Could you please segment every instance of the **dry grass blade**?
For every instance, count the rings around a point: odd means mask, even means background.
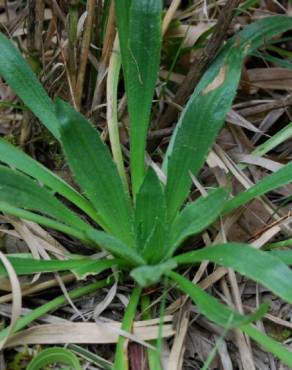
[[[7,270],[12,289],[12,306],[11,319],[7,335],[0,343],[0,351],[4,348],[6,343],[9,338],[10,335],[13,331],[15,325],[21,314],[22,300],[20,284],[17,276],[11,264],[5,255],[1,252],[0,253],[0,257],[1,261],[6,269]]]
[[[104,323],[100,324],[96,323],[80,323],[58,324],[36,326],[21,332],[10,338],[5,345],[6,348],[25,344],[34,344],[79,343],[107,344],[112,343],[117,343],[119,334],[112,329],[119,329],[120,323],[113,322],[111,323]],[[131,336],[131,340],[136,338],[138,342],[157,339],[159,334],[159,324],[149,326],[146,322],[141,323],[134,323],[133,328],[133,336]],[[167,338],[173,336],[175,333],[171,324],[164,324],[162,328],[162,338]]]

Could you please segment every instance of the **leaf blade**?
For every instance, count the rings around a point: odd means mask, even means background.
[[[177,247],[188,237],[196,234],[202,231],[218,218],[221,213],[227,198],[227,191],[221,188],[212,192],[206,197],[201,197],[197,200],[187,205],[176,218],[171,228],[171,250],[168,255],[171,256]]]
[[[144,175],[144,162],[147,130],[149,125],[152,100],[158,72],[160,58],[161,36],[161,19],[162,5],[161,0],[132,0],[128,14],[128,25],[124,31],[120,27],[119,30],[122,34],[120,38],[121,44],[122,63],[125,74],[126,89],[130,121],[130,156],[132,181],[133,195],[137,193],[139,188],[142,183]]]
[[[278,258],[267,252],[260,251],[245,244],[233,243],[225,243],[191,252],[189,252],[174,258],[178,264],[187,264],[207,260],[233,269],[241,274],[250,278],[258,282],[286,301],[292,304],[292,293],[291,289],[292,273],[285,263],[284,263]]]
[[[59,100],[56,104],[57,114],[61,124],[60,130],[62,143],[64,151],[71,169],[77,181],[96,210],[104,228],[131,245],[133,244],[133,235],[132,210],[128,196],[125,191],[115,165],[112,160],[109,150],[100,139],[99,135],[86,119],[69,105]]]
[[[166,273],[170,278],[178,284],[180,289],[190,296],[200,311],[202,313],[209,319],[219,325],[227,328],[238,327],[245,325],[255,320],[264,315],[267,310],[267,306],[265,305],[260,308],[255,314],[249,315],[244,316],[232,310],[228,307],[219,302],[218,300],[207,293],[202,289],[198,285],[194,284],[182,276],[172,271]]]
[[[81,209],[88,214],[94,219],[95,216],[92,207],[86,199],[81,196],[78,192],[62,179],[49,170],[41,164],[16,147],[0,137],[0,161],[36,179],[54,191],[63,196],[79,207]]]
[[[289,163],[283,167],[279,170],[266,177],[262,180],[248,189],[228,201],[224,208],[223,214],[231,213],[230,212],[239,207],[244,205],[250,201],[278,187],[283,186],[292,182],[292,163]]]
[[[221,69],[216,66],[207,77],[204,89],[196,89],[181,115],[174,134],[172,138],[166,153],[163,165],[164,170],[167,174],[166,194],[169,216],[170,221],[174,219],[182,203],[188,194],[191,183],[191,178],[190,173],[196,176],[204,163],[209,149],[223,124],[224,119],[230,108],[235,95],[240,75],[242,58],[242,54],[241,50],[233,47],[227,56]]]
[[[0,45],[1,49],[0,60],[0,74],[13,89],[16,93],[31,110],[50,131],[59,140],[59,125],[55,115],[53,103],[36,77],[17,49],[13,45],[7,37],[0,33]]]
[[[40,186],[34,181],[28,177],[16,171],[9,168],[0,166],[0,201],[5,202],[13,206],[30,210],[41,212],[57,220],[81,230],[89,228],[89,225],[84,222],[54,197],[50,191]]]

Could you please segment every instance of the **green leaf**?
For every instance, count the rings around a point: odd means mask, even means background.
[[[255,341],[258,343],[265,349],[269,352],[273,354],[280,359],[283,363],[287,364],[291,369],[292,367],[292,352],[286,347],[282,345],[278,342],[267,336],[265,334],[258,330],[252,325],[249,325],[241,327],[242,332],[243,331]]]
[[[253,321],[257,320],[261,317],[267,312],[268,306],[267,304],[263,304],[254,314],[244,316],[232,310],[218,301],[218,300],[207,293],[198,286],[199,285],[194,284],[182,276],[172,271],[167,273],[167,277],[168,276],[177,283],[180,289],[184,292],[189,295],[196,305],[201,313],[205,315],[209,319],[219,325],[228,328],[239,327],[247,324]]]
[[[114,259],[108,260],[93,260],[89,258],[78,259],[60,260],[37,260],[29,256],[25,257],[11,255],[7,255],[9,260],[17,274],[18,275],[29,275],[44,272],[58,272],[72,270],[76,274],[78,278],[83,279],[89,274],[98,274],[104,270],[116,265],[118,261]],[[0,276],[7,276],[7,272],[2,263],[0,265]]]
[[[292,28],[292,17],[283,16],[279,16],[272,16],[263,18],[258,20],[247,26],[240,32],[236,34],[231,38],[228,41],[223,48],[217,60],[220,60],[224,54],[231,47],[236,44],[240,45],[245,55],[252,53],[256,49],[264,45],[273,37],[278,34],[286,31]]]
[[[62,223],[49,218],[17,207],[12,206],[5,202],[0,201],[0,211],[16,217],[25,219],[36,223],[56,230],[74,237],[88,244],[88,239],[82,231],[74,227],[69,226]]]
[[[139,190],[136,198],[135,215],[135,226],[137,238],[137,248],[139,252],[145,251],[146,245],[148,243],[147,252],[150,259],[152,254],[157,254],[157,251],[161,253],[165,243],[166,235],[165,225],[166,223],[166,208],[165,199],[162,186],[156,174],[152,168],[149,168],[146,175],[143,183]],[[155,245],[152,248],[149,243],[152,234],[156,235],[153,241]],[[152,249],[155,253],[151,253]]]
[[[125,242],[130,245],[134,244],[133,226],[132,217],[132,211],[129,198],[125,191],[115,165],[112,160],[110,153],[108,149],[101,140],[98,133],[82,115],[74,110],[70,105],[58,100],[56,104],[56,109],[58,118],[61,124],[60,132],[62,145],[71,169],[76,180],[83,190],[86,196],[91,202],[97,211],[101,226],[106,230]]]
[[[0,33],[0,47],[1,51],[0,56],[0,76],[4,78],[14,91],[40,120],[51,132],[59,140],[59,125],[55,115],[54,107],[53,103],[31,69],[17,50],[10,41],[4,35]]]
[[[116,18],[117,23],[119,40],[121,52],[123,63],[123,67],[125,80],[127,76],[126,69],[127,71],[128,56],[129,50],[128,46],[129,34],[129,19],[130,15],[129,14],[132,0],[114,0],[115,4]]]
[[[167,226],[157,219],[150,234],[144,243],[144,247],[142,253],[141,253],[145,261],[149,264],[156,264],[160,262],[166,258],[166,254],[169,249],[169,239],[168,230]]]
[[[166,189],[167,201],[170,213],[170,219],[173,219],[188,193],[191,182],[189,172],[196,175],[204,163],[207,153],[223,123],[224,118],[232,102],[239,79],[242,58],[266,42],[266,40],[281,32],[285,32],[292,27],[291,17],[281,16],[274,16],[262,19],[248,26],[229,40],[203,76],[194,93],[185,108],[181,116],[168,148],[163,164],[163,168],[168,177],[168,181]],[[225,80],[219,87],[208,94],[203,93],[214,80],[218,82],[225,72]]]
[[[278,258],[268,252],[264,252],[251,247],[245,244],[233,243],[225,243],[183,254],[174,258],[178,264],[188,264],[197,263],[206,260],[231,268],[243,275],[256,281],[269,289],[278,296],[290,303],[292,303],[292,292],[291,288],[292,274],[291,270]]]
[[[205,162],[208,151],[224,122],[225,117],[231,107],[232,102],[235,95],[240,76],[242,57],[241,49],[234,47],[228,54],[221,69],[217,67],[211,69],[207,76],[203,75],[203,81],[206,81],[204,89],[196,89],[181,115],[174,134],[169,145],[165,158],[163,166],[164,170],[167,174],[166,196],[170,222],[174,219],[180,207],[188,194],[191,183],[191,178],[190,173],[196,176]]]
[[[67,349],[63,348],[55,347],[51,347],[53,348],[48,348],[43,350],[34,357],[32,361],[28,364],[27,370],[41,370],[48,366],[53,364],[60,363],[64,365],[69,365],[70,369],[75,370],[82,370],[80,363],[78,359],[74,353]]]
[[[81,346],[74,344],[69,344],[67,348],[68,348],[93,365],[96,365],[100,368],[106,370],[113,370],[112,363],[106,360],[100,356],[88,350]]]
[[[162,5],[161,0],[131,0],[131,4],[128,16],[128,26],[125,31],[118,29],[123,33],[120,37],[121,45],[122,64],[124,69],[130,121],[130,152],[132,183],[133,195],[137,193],[142,183],[144,176],[144,169],[145,151],[147,131],[149,125],[152,102],[159,66],[160,58],[161,36],[161,19]],[[118,18],[124,15],[117,13]],[[124,39],[128,34],[128,40]]]
[[[276,257],[286,264],[288,265],[292,265],[292,250],[272,250],[268,252],[266,252]],[[291,241],[290,242],[291,244]]]
[[[169,252],[169,256],[171,256],[177,247],[189,236],[200,233],[218,218],[221,213],[227,198],[227,191],[224,189],[218,189],[213,191],[206,197],[201,197],[194,202],[187,205],[175,219],[171,228],[171,249]]]
[[[180,289],[190,296],[200,311],[209,319],[217,324],[227,328],[234,327],[238,327],[267,350],[272,353],[289,366],[292,366],[292,352],[290,351],[279,343],[268,337],[262,333],[249,323],[260,319],[267,311],[268,306],[264,303],[253,315],[243,316],[233,311],[205,292],[200,288],[192,283],[188,280],[174,272],[169,272],[166,274],[178,284]]]
[[[89,202],[84,198],[73,188],[62,179],[49,170],[41,164],[5,140],[0,137],[0,161],[23,172],[37,180],[65,198],[69,200],[93,218],[95,220],[95,211]]]
[[[281,186],[287,185],[292,182],[292,163],[289,163],[276,172],[266,177],[262,180],[250,188],[236,196],[227,202],[223,210],[223,214],[226,214],[244,205],[250,201],[264,194]]]
[[[142,291],[141,287],[135,286],[132,291],[129,301],[124,314],[122,323],[121,330],[129,332],[132,328],[136,313],[138,305]],[[114,370],[128,370],[128,354],[126,349],[127,347],[127,338],[120,334],[116,348],[115,357]]]
[[[120,257],[126,262],[135,266],[144,265],[145,263],[144,259],[132,248],[127,245],[120,240],[106,233],[96,230],[91,230],[86,233],[87,237],[94,243],[98,245],[115,256]]]
[[[87,278],[87,277],[92,275],[95,276],[108,269],[113,267],[114,266],[118,266],[120,262],[118,259],[111,259],[95,260],[91,259],[87,264],[83,264],[78,266],[75,268],[71,269],[72,273],[74,273],[76,276],[78,280],[82,280]]]
[[[12,206],[36,211],[47,215],[56,219],[57,220],[81,230],[89,229],[91,227],[83,221],[67,208],[59,201],[54,197],[50,191],[40,186],[32,179],[16,171],[9,168],[0,166],[0,201],[10,204]]]
[[[133,270],[132,270],[130,274],[135,281],[142,287],[146,287],[157,283],[161,281],[161,277],[167,272],[172,270],[177,267],[177,264],[173,258],[162,263],[155,265],[147,265],[139,267]]]

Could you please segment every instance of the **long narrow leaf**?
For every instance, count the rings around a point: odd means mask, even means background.
[[[39,212],[48,215],[57,220],[81,230],[85,230],[89,228],[89,226],[61,203],[60,201],[56,199],[50,191],[38,185],[35,181],[19,172],[6,167],[0,167],[0,201],[5,202],[13,206]]]
[[[121,47],[122,62],[126,79],[126,89],[130,121],[130,153],[131,165],[132,185],[134,196],[143,182],[146,138],[150,117],[151,105],[159,67],[161,40],[161,15],[162,7],[161,0],[131,0],[131,4],[128,15],[128,28],[126,25],[126,18],[123,22],[126,30],[119,27]],[[121,14],[117,13],[117,18],[123,17],[126,10]],[[118,24],[122,22],[118,19]]]
[[[59,100],[56,104],[57,114],[61,124],[61,139],[64,151],[75,178],[87,197],[91,202],[96,210],[104,228],[112,233],[117,237],[132,246],[134,241],[132,215],[132,211],[128,195],[126,194],[116,167],[112,160],[110,153],[108,149],[101,140],[97,132],[84,117],[73,109],[70,105]]]
[[[13,267],[18,275],[29,275],[42,272],[58,272],[71,270],[78,271],[78,276],[80,277],[93,272],[97,274],[104,270],[109,268],[117,264],[117,260],[113,259],[101,260],[93,260],[89,258],[76,259],[62,260],[37,260],[33,258],[29,257],[25,257],[9,255],[7,256]],[[0,276],[6,276],[7,274],[6,270],[2,264],[0,264]]]
[[[233,243],[227,243],[201,249],[196,251],[186,253],[174,258],[178,264],[188,264],[197,263],[206,260],[231,268],[243,275],[248,277],[261,284],[283,299],[292,304],[292,292],[291,288],[292,272],[280,259],[266,252],[260,251],[245,244]]]
[[[128,49],[129,31],[129,17],[130,17],[129,13],[131,5],[132,0],[114,0],[115,4],[116,17],[117,23],[119,40],[121,52],[123,63],[124,76],[126,80],[127,74],[127,68],[129,48]]]
[[[205,292],[197,286],[193,284],[188,280],[174,272],[169,272],[168,276],[177,283],[178,283],[181,290],[188,294],[198,307],[200,311],[209,319],[222,326],[229,328],[233,326],[238,326],[253,339],[288,365],[292,367],[292,352],[280,344],[259,331],[250,324],[247,323],[257,320],[266,313],[265,312],[268,307],[263,305],[259,310],[252,315],[243,316],[233,311]],[[244,324],[246,320],[247,324]]]
[[[96,218],[96,212],[89,202],[84,198],[73,188],[62,179],[49,170],[41,164],[5,140],[0,137],[0,161],[34,178],[65,198],[69,200],[97,221]]]
[[[198,307],[199,311],[203,314],[209,319],[219,325],[227,328],[238,327],[248,324],[253,321],[258,319],[264,315],[267,310],[267,306],[263,305],[255,314],[249,315],[244,316],[232,310],[218,301],[218,300],[207,293],[197,285],[180,275],[176,273],[171,271],[166,273],[172,280],[176,282],[181,290],[190,296],[190,297]]]
[[[172,139],[166,154],[164,164],[164,169],[167,174],[166,194],[169,214],[169,219],[173,220],[186,197],[190,188],[191,180],[190,173],[197,175],[205,160],[209,149],[223,124],[226,115],[230,109],[235,95],[241,72],[242,53],[240,49],[235,47],[228,54],[222,67],[213,69],[212,79],[208,78],[207,83],[204,90],[196,90],[187,105],[179,120],[176,131]]]
[[[0,33],[0,47],[1,51],[0,56],[0,74],[12,88],[15,92],[40,120],[51,132],[55,137],[59,139],[59,125],[55,113],[53,103],[36,77],[17,49],[13,45],[4,35]]]
[[[262,180],[250,188],[236,196],[229,201],[228,201],[223,210],[223,213],[226,214],[256,198],[268,192],[281,186],[283,186],[292,182],[292,163],[289,163],[276,172],[266,177]]]
[[[0,211],[9,214],[9,215],[25,219],[34,222],[43,226],[48,227],[66,234],[74,237],[84,242],[88,243],[88,239],[82,231],[74,227],[69,226],[62,223],[54,220],[50,218],[13,206],[5,202],[0,201]]]
[[[167,194],[170,217],[174,218],[183,201],[188,193],[190,182],[189,172],[195,174],[199,171],[203,164],[208,151],[223,123],[224,117],[228,110],[224,110],[224,103],[229,107],[234,96],[240,73],[240,60],[249,53],[263,44],[270,38],[277,34],[292,28],[292,22],[290,17],[282,16],[274,16],[262,19],[248,26],[242,31],[229,40],[202,78],[181,116],[168,148],[163,165],[164,171],[168,174]],[[214,92],[213,87],[220,85],[215,90],[216,94],[226,88],[226,96],[224,101],[224,96],[218,97],[215,103],[215,110],[207,104],[212,99]],[[238,50],[237,57],[233,54]],[[234,73],[234,81],[231,80]],[[230,78],[230,83],[226,83]],[[216,104],[219,103],[218,108]]]

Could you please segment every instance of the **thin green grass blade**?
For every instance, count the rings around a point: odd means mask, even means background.
[[[0,137],[0,161],[34,178],[73,203],[94,219],[96,219],[95,213],[96,212],[90,203],[84,198],[73,188],[62,179],[22,151]]]
[[[171,228],[171,248],[168,254],[170,258],[178,246],[188,237],[199,233],[205,229],[219,217],[226,202],[228,192],[224,189],[218,189],[213,191],[206,197],[201,197],[194,202],[187,205],[175,219]]]
[[[220,68],[213,68],[205,78],[205,74],[203,80],[207,82],[204,89],[197,89],[189,101],[179,120],[174,136],[172,138],[166,154],[163,166],[164,170],[167,174],[166,196],[169,216],[169,221],[173,220],[187,195],[191,184],[191,178],[190,173],[196,176],[206,160],[207,153],[224,122],[225,117],[231,107],[232,102],[235,95],[240,76],[242,59],[242,52],[239,48],[235,47],[230,51],[225,60],[224,65]]]
[[[119,26],[120,35],[122,62],[124,69],[130,121],[130,153],[132,184],[132,189],[135,196],[141,186],[144,176],[144,170],[145,151],[147,131],[149,125],[152,102],[159,67],[161,40],[161,24],[162,4],[161,0],[131,0],[131,4],[128,15],[128,26],[124,31]],[[118,19],[125,14],[117,14]],[[126,19],[123,22],[125,27]],[[123,13],[127,11],[123,9]]]
[[[83,221],[67,208],[58,200],[53,195],[50,191],[38,185],[35,181],[19,172],[6,167],[0,167],[0,201],[7,203],[15,207],[22,208],[39,212],[49,216],[70,226],[83,230],[90,228],[90,226]]]
[[[287,364],[291,369],[292,367],[292,352],[286,347],[280,343],[274,340],[263,333],[261,332],[252,325],[249,325],[241,327],[242,332],[243,331],[251,338],[259,344],[265,349],[269,352],[273,354],[280,359],[283,363]]]
[[[69,349],[92,364],[96,365],[102,369],[109,370],[113,370],[113,364],[100,356],[78,345],[73,344],[69,344],[68,347]]]
[[[135,209],[135,226],[137,238],[137,250],[141,253],[146,253],[145,258],[150,261],[159,258],[164,254],[163,250],[168,236],[166,222],[166,205],[162,185],[153,169],[149,168],[137,195]]]
[[[0,47],[1,51],[0,56],[0,74],[15,92],[30,109],[56,138],[59,139],[59,124],[56,117],[53,103],[31,69],[9,39],[0,33]]]
[[[283,299],[292,304],[292,292],[291,288],[292,272],[287,265],[278,258],[274,256],[270,253],[255,249],[245,244],[233,243],[226,243],[183,254],[174,258],[178,264],[187,264],[198,263],[207,260],[233,269],[243,275],[261,284]]]
[[[191,182],[189,172],[196,175],[201,168],[207,155],[207,153],[223,123],[224,119],[233,99],[241,70],[241,59],[262,45],[269,39],[278,33],[287,31],[292,28],[291,17],[281,16],[275,16],[262,19],[248,26],[229,40],[202,78],[181,116],[168,148],[163,164],[163,168],[168,177],[168,183],[166,189],[170,218],[173,219],[188,193]],[[212,86],[212,82],[221,86],[206,95],[204,100],[204,91]],[[210,104],[213,96],[215,109]],[[225,103],[228,109],[223,112]],[[225,81],[220,84],[223,79],[225,70]],[[222,91],[222,97],[217,93]],[[219,95],[215,98],[215,93]]]
[[[244,205],[250,201],[268,192],[277,188],[288,184],[292,182],[292,163],[289,163],[276,172],[266,177],[262,180],[250,188],[236,196],[230,200],[226,203],[223,210],[223,214],[226,214]]]
[[[33,258],[29,257],[23,257],[19,256],[7,255],[7,256],[13,267],[18,275],[29,275],[44,272],[59,272],[64,271],[73,270],[79,278],[84,278],[85,274],[93,273],[97,274],[117,264],[118,260],[113,259],[109,260],[93,260],[89,258],[76,259],[62,260],[37,260]],[[2,264],[0,264],[0,276],[7,276],[6,270]]]
[[[252,315],[243,316],[233,311],[205,292],[200,288],[192,283],[188,280],[174,272],[170,272],[166,274],[179,285],[179,288],[189,295],[200,311],[209,319],[219,325],[226,327],[228,324],[228,328],[233,327],[238,327],[242,330],[254,340],[261,345],[267,350],[272,353],[289,366],[292,366],[292,352],[279,343],[268,337],[249,324],[248,323],[255,321],[264,315],[267,310],[267,306],[262,305],[259,310]]]
[[[172,271],[167,273],[167,274],[173,281],[177,283],[179,288],[185,293],[187,293],[197,306],[200,312],[206,316],[209,319],[219,325],[229,329],[231,328],[238,327],[248,324],[253,321],[257,320],[264,315],[267,311],[268,306],[265,304],[260,307],[258,311],[253,314],[244,316],[232,310],[218,301],[218,300],[207,293],[202,289],[198,285],[194,284],[187,279],[180,275]]]
[[[26,370],[41,370],[45,368],[49,365],[53,365],[57,363],[60,363],[64,365],[68,365],[69,369],[76,370],[82,370],[80,363],[78,359],[74,353],[67,349],[63,348],[55,347],[51,347],[53,348],[48,348],[43,350],[37,354],[29,364]]]
[[[95,208],[103,228],[128,244],[133,246],[134,242],[132,209],[128,195],[125,191],[115,165],[112,160],[109,150],[104,144],[96,131],[85,118],[68,104],[59,100],[56,104],[57,115],[61,125],[60,129],[62,145],[71,169],[76,180],[85,193],[86,196]]]
[[[256,148],[252,153],[253,155],[262,156],[272,150],[283,142],[292,138],[292,122],[290,122],[290,123],[271,137],[263,143]]]
[[[136,285],[133,290],[128,304],[122,322],[121,329],[128,332],[131,330],[135,316],[137,308],[140,298],[142,292],[142,288]],[[127,370],[129,367],[128,356],[126,348],[127,338],[123,337],[124,336],[119,336],[118,342],[116,348],[114,367],[114,370]]]

